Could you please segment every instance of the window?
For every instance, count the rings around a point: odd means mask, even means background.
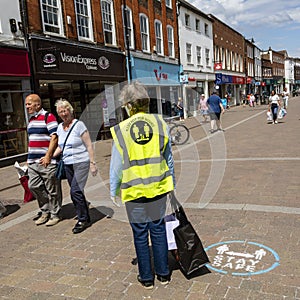
[[[205,23],[205,35],[208,36],[209,36],[209,28],[208,24]]]
[[[201,60],[201,47],[200,46],[196,46],[196,51],[197,61],[197,65],[202,65]]]
[[[206,66],[210,66],[210,50],[209,49],[205,49],[205,56],[206,62]]]
[[[149,30],[148,19],[146,15],[141,14],[140,17],[140,28],[141,34],[142,50],[145,51],[149,52],[150,50],[149,43],[150,45],[149,38]]]
[[[186,27],[190,27],[190,15],[189,14],[185,14],[185,25]]]
[[[43,28],[44,32],[49,33],[61,35],[63,35],[62,16],[61,5],[60,0],[41,0],[42,18],[43,24]]]
[[[166,6],[170,8],[172,8],[172,0],[166,0]]]
[[[129,46],[132,50],[134,47],[134,38],[133,25],[132,16],[132,12],[130,8],[126,7],[125,10],[125,16],[124,13],[124,9],[123,12],[123,24],[124,28],[125,44],[126,42],[126,35],[125,24],[127,24],[127,30]],[[126,21],[125,19],[126,16]]]
[[[162,55],[164,54],[163,45],[162,26],[162,23],[160,21],[156,20],[155,23],[155,30],[156,44],[156,48],[157,54],[161,54]]]
[[[186,43],[186,55],[187,63],[190,64],[192,63],[192,45],[188,43]]]
[[[199,19],[195,19],[195,30],[198,32],[200,32],[200,20]]]
[[[103,0],[101,1],[102,19],[103,26],[104,38],[105,44],[115,45],[116,44],[115,33],[115,27],[113,11],[113,2],[110,0]]]
[[[77,30],[79,39],[84,40],[92,40],[93,38],[92,32],[91,15],[90,0],[75,0],[76,19],[77,23]]]
[[[167,28],[168,45],[168,53],[169,57],[175,58],[173,57],[175,57],[174,48],[174,32],[173,27],[172,27],[168,25]]]

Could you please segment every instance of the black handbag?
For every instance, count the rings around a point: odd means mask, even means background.
[[[64,156],[62,155],[66,144],[66,142],[73,128],[76,124],[79,121],[77,120],[74,124],[69,131],[64,143],[60,156],[61,159],[59,161],[57,165],[56,172],[55,174],[56,178],[60,180],[67,179],[64,166],[64,162],[62,158]]]
[[[179,226],[173,230],[177,247],[177,250],[175,250],[175,257],[179,265],[182,272],[186,277],[190,277],[197,271],[202,268],[205,264],[209,263],[209,259],[205,251],[201,241],[199,237],[194,229],[192,225],[189,221],[182,207],[178,201],[173,193],[171,193],[171,205],[175,212],[174,213],[176,217],[179,221]]]

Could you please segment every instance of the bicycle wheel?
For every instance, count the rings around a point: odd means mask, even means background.
[[[174,124],[170,129],[170,133],[172,140],[173,143],[177,145],[181,145],[187,142],[189,138],[190,132],[189,134],[189,130],[185,125],[179,124]]]

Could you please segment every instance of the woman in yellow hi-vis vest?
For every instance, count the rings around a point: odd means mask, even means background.
[[[150,235],[154,260],[154,269],[157,279],[163,284],[168,284],[170,280],[170,274],[168,266],[168,251],[164,218],[166,207],[167,194],[174,189],[175,181],[173,159],[167,124],[163,120],[161,116],[148,113],[150,100],[146,90],[140,83],[134,82],[124,87],[120,96],[130,117],[111,129],[112,136],[114,141],[110,167],[110,188],[111,198],[115,205],[119,205],[116,198],[117,194],[121,191],[121,198],[126,207],[128,218],[132,228],[139,269],[138,280],[145,288],[150,289],[154,287],[154,275],[152,271],[148,236]]]

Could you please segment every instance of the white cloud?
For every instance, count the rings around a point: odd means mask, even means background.
[[[264,48],[271,46],[274,49],[280,49],[286,48],[291,56],[300,56],[299,48],[300,48],[299,30],[300,24],[300,4],[299,0],[290,0],[288,1],[280,0],[197,0],[189,0],[190,3],[202,11],[207,14],[212,14],[229,26],[239,32],[247,38],[254,37],[259,47]]]

